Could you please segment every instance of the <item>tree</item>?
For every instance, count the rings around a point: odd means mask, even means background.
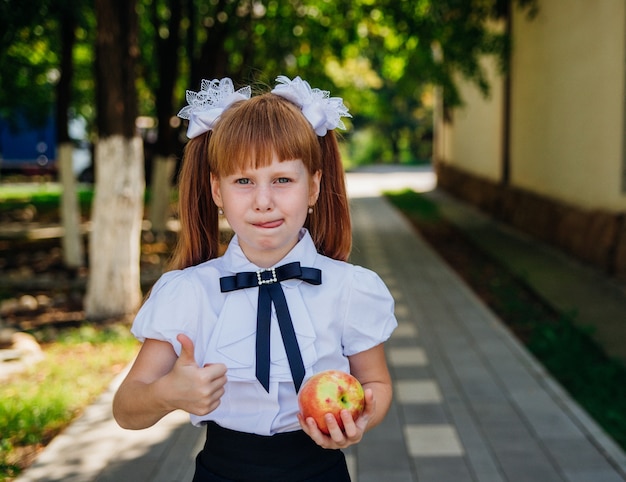
[[[479,61],[484,54],[498,56],[505,63],[508,46],[506,33],[489,30],[488,22],[505,18],[512,4],[532,9],[538,0],[356,0],[347,3],[322,0],[291,0],[287,2],[260,0],[218,0],[203,2],[196,0],[139,0],[97,0],[96,93],[94,97],[92,79],[81,70],[70,103],[90,117],[89,107],[97,97],[96,195],[93,208],[93,229],[90,241],[90,275],[85,303],[91,318],[101,318],[131,312],[139,302],[139,241],[143,194],[142,141],[134,132],[137,114],[156,116],[159,142],[157,151],[161,159],[170,159],[180,151],[178,132],[170,126],[171,116],[183,105],[184,89],[198,89],[202,78],[232,77],[236,82],[272,85],[277,74],[300,75],[314,85],[344,97],[352,112],[354,126],[362,130],[366,125],[377,132],[377,143],[388,142],[388,149],[396,159],[402,145],[415,145],[423,134],[428,88],[432,85],[443,85],[448,106],[460,102],[454,83],[458,73],[475,82],[487,93],[488,89]],[[0,5],[0,114],[22,112],[32,121],[49,114],[60,61],[55,53],[61,50],[52,36],[50,9],[53,0],[26,2],[5,0]],[[152,33],[142,38],[141,49],[146,52],[138,79],[135,70],[139,48],[136,7],[144,8],[145,30]],[[165,188],[153,188],[152,196],[169,200],[168,182]],[[75,59],[91,60],[91,54],[75,47]],[[90,12],[90,4],[72,3],[82,13]],[[86,29],[78,29],[80,42],[84,46]],[[141,111],[137,107],[137,80],[140,88]]]
[[[154,1],[142,8],[150,8],[144,18],[151,20],[144,27],[151,35],[147,44],[154,49],[154,61],[143,65],[144,77],[154,93],[154,100],[157,132],[153,155],[149,160],[151,164],[150,217],[152,231],[158,234],[164,233],[166,229],[166,222],[169,214],[171,183],[180,145],[177,138],[177,131],[172,123],[174,113],[175,87],[179,77],[181,59],[179,52],[181,46],[183,11],[182,0]]]
[[[17,127],[21,119],[26,119],[30,126],[39,127],[47,122],[52,111],[54,100],[52,84],[54,80],[57,63],[54,21],[48,17],[49,1],[41,0],[36,2],[0,1],[0,115],[13,127]]]
[[[85,306],[87,317],[94,320],[118,317],[133,313],[139,305],[141,297],[139,264],[141,227],[143,213],[144,179],[142,138],[136,134],[137,105],[136,68],[139,53],[136,2],[129,0],[96,0],[97,35],[96,48],[97,107],[98,140],[95,151],[96,181],[92,213],[92,227],[89,250],[90,267]]]
[[[76,28],[85,6],[66,0],[40,0],[36,2],[2,2],[0,49],[4,54],[0,58],[0,81],[0,114],[12,124],[22,117],[29,128],[38,127],[49,121],[54,113],[56,131],[56,159],[62,184],[61,217],[64,229],[62,241],[64,265],[74,268],[84,265],[81,232],[80,231],[78,204],[72,167],[72,155],[73,147],[68,134],[68,112],[72,98],[74,65],[73,51],[76,40]]]
[[[393,158],[397,159],[399,144],[411,145],[413,150],[421,138],[428,138],[430,92],[433,86],[443,87],[446,109],[462,104],[456,85],[460,77],[475,83],[486,96],[490,90],[481,63],[483,56],[495,56],[505,71],[509,52],[509,36],[504,28],[492,28],[507,17],[509,10],[515,5],[533,15],[537,8],[537,0],[418,0],[412,1],[382,0],[375,2],[367,0],[355,0],[344,12],[343,17],[337,16],[338,3],[334,2],[320,2],[321,14],[339,22],[332,34],[326,37],[324,44],[328,50],[326,62],[327,73],[338,87],[350,106],[355,106],[354,126],[365,125],[377,132],[377,142],[387,142]]]
[[[54,13],[57,15],[60,38],[60,74],[56,89],[56,95],[57,161],[62,189],[60,215],[64,231],[62,242],[64,264],[70,268],[77,268],[84,265],[84,254],[80,221],[80,213],[73,167],[73,153],[74,147],[69,135],[68,127],[69,123],[69,110],[71,102],[74,71],[73,52],[76,41],[76,30],[78,26],[78,11],[75,4],[60,0],[53,4]]]

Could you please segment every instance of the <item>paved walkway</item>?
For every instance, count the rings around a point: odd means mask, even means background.
[[[416,234],[404,220],[368,183],[372,178],[386,187],[396,187],[396,179],[380,173],[360,173],[349,175],[354,219],[354,262],[373,268],[385,279],[395,298],[399,326],[388,344],[387,351],[396,394],[388,416],[380,426],[372,430],[359,445],[349,450],[349,462],[354,482],[539,481],[605,482],[626,480],[626,456],[567,395],[464,284]],[[184,413],[173,413],[151,429],[135,432],[120,430],[110,418],[110,405],[115,384],[76,422],[50,445],[19,481],[190,481],[193,457],[202,442],[203,432],[190,426]],[[415,181],[413,187],[422,190],[432,187],[432,175],[426,171],[414,177],[402,172],[398,180],[402,184]]]

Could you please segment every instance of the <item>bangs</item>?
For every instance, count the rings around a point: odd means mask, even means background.
[[[264,167],[272,163],[274,156],[280,161],[300,159],[311,174],[321,169],[321,152],[317,136],[299,108],[284,98],[268,93],[232,105],[222,114],[213,131],[209,147],[209,157],[210,169],[218,176],[227,176],[247,169]]]

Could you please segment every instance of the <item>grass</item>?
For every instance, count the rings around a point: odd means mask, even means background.
[[[62,186],[58,183],[43,182],[39,183],[33,182],[23,182],[21,183],[6,183],[0,184],[0,212],[34,207],[38,214],[47,213],[51,213],[57,217],[60,204],[60,199],[62,192]],[[76,191],[80,208],[84,215],[88,215],[90,209],[94,198],[94,189],[93,185],[85,184],[79,184]],[[145,190],[144,198],[145,202],[149,202],[151,193],[148,185]],[[172,199],[174,200],[177,194],[174,189],[172,192]]]
[[[106,389],[112,380],[131,360],[137,352],[139,344],[131,334],[127,326],[120,324],[101,325],[84,322],[78,327],[52,328],[48,325],[32,333],[41,344],[45,357],[43,361],[0,383],[0,481],[9,480],[17,476],[33,459],[42,448],[46,445]],[[0,213],[9,216],[15,212],[30,211],[37,221],[58,221],[61,187],[58,183],[34,182],[0,183]],[[89,211],[93,197],[93,186],[78,185],[79,202],[85,216]],[[0,300],[15,295],[6,289],[0,290]]]
[[[3,210],[8,209],[30,203],[38,205],[40,207],[53,206],[58,209],[59,203],[59,199],[62,192],[61,184],[56,183],[20,183],[16,184],[4,184],[0,185],[0,200]],[[79,185],[77,191],[81,204],[90,204],[93,197],[93,186]]]
[[[3,382],[0,393],[0,481],[15,477],[34,455],[75,418],[90,403],[105,390],[115,375],[121,371],[137,352],[139,345],[126,326],[119,324],[107,326],[85,324],[79,327],[60,330],[45,329],[35,334],[44,348],[45,359],[22,373]]]
[[[57,183],[46,183],[26,182],[12,184],[6,183],[0,184],[0,214],[4,212],[19,211],[27,213],[26,218],[36,217],[43,222],[50,219],[58,219],[59,214],[60,198],[62,191],[61,185]],[[84,216],[88,216],[94,195],[93,187],[88,185],[79,185],[77,189],[78,200],[81,212]]]
[[[463,237],[463,233],[456,229],[443,218],[434,202],[412,191],[405,191],[397,193],[387,193],[388,198],[414,225],[431,245],[491,308],[570,394],[622,448],[626,450],[626,367],[619,362],[608,358],[591,337],[589,331],[576,326],[571,314],[557,312],[535,293],[520,279],[479,248]]]

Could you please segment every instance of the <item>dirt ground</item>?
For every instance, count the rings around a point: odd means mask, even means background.
[[[39,239],[0,235],[0,323],[5,329],[30,330],[48,325],[58,327],[76,325],[85,320],[83,301],[87,282],[88,266],[71,270],[64,266],[60,238],[54,237]],[[174,242],[174,235],[165,240],[157,241],[151,233],[147,232],[142,235],[141,273],[142,286],[145,290],[154,283],[163,270]],[[41,229],[44,223],[30,221],[30,225],[35,230]],[[87,253],[87,246],[85,241],[85,253]],[[0,336],[0,348],[2,338],[7,338]]]

